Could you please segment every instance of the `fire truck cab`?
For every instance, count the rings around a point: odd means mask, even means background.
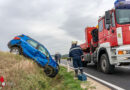
[[[95,27],[87,27],[85,30],[86,41],[84,44],[80,45],[83,50],[84,54],[84,60],[87,64],[88,63],[94,62],[97,66],[98,69],[105,73],[113,73],[115,66],[128,65],[130,65],[130,2],[128,2],[124,0],[118,0],[121,2],[116,1],[118,2],[115,2],[115,8],[111,10],[106,11],[104,16],[100,17],[98,21],[98,29]]]
[[[98,26],[99,26],[98,30],[99,40],[98,44],[99,44],[97,51],[97,61],[96,61],[100,67],[103,72],[107,73],[111,73],[116,65],[129,65],[130,63],[130,7],[126,7],[125,5],[120,7],[119,6],[114,8],[116,9],[109,10],[105,12],[105,16],[101,17],[100,18],[98,21]]]

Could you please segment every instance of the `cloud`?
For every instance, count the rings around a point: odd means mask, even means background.
[[[107,0],[82,0],[84,1],[79,1],[75,4],[70,7],[67,11],[66,14],[67,12],[67,18],[63,25],[62,24],[61,28],[67,31],[69,35],[70,35],[78,39],[78,40],[82,40],[84,39],[83,34],[84,36],[84,29],[88,26],[96,26],[98,23],[98,17],[104,14],[105,11],[113,7],[113,5],[114,1],[110,0],[109,1]],[[74,0],[73,3],[75,2]]]
[[[63,54],[68,53],[70,46],[72,40],[77,40],[81,43],[85,41],[84,37],[84,30],[86,26],[93,26],[97,25],[97,22],[99,15],[103,15],[105,10],[110,9],[111,9],[112,6],[114,1],[112,0],[0,0],[0,50],[7,51],[8,51],[7,45],[8,41],[12,39],[15,36],[21,34],[25,34],[37,40],[46,46],[53,55],[57,51],[62,53]]]

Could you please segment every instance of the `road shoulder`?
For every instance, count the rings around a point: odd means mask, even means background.
[[[87,82],[88,80],[87,84],[83,82],[81,85],[82,88],[86,88],[88,83],[89,84],[90,84],[91,87],[96,87],[91,90],[95,90],[103,90],[101,89],[108,90],[112,90],[110,88],[100,83],[93,79],[89,77],[87,77]],[[73,71],[75,71],[70,67],[66,66],[68,65],[60,64],[62,66],[66,67],[68,70],[68,72]]]

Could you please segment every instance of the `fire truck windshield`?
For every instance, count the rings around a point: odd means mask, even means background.
[[[117,9],[116,11],[116,15],[117,23],[120,24],[130,24],[130,9]]]

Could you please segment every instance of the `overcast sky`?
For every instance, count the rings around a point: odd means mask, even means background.
[[[8,41],[9,41],[15,36],[20,34],[24,34],[29,36],[40,42],[53,54],[56,52],[59,52],[63,54],[68,53],[71,43],[72,40],[76,40],[80,43],[85,42],[84,30],[86,26],[96,26],[97,24],[98,17],[103,15],[105,10],[106,10],[110,9],[114,7],[114,0],[0,0],[0,50],[5,51],[9,51],[7,45]]]

